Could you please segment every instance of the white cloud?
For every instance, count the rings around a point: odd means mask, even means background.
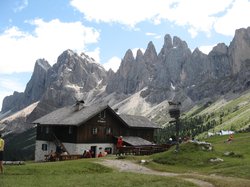
[[[103,22],[115,22],[119,23],[133,27],[138,23],[146,20],[150,20],[157,23],[160,21],[158,19],[159,9],[163,11],[164,7],[168,7],[175,0],[162,1],[164,0],[153,0],[155,1],[149,0],[140,1],[128,0],[124,1],[110,0],[103,1],[95,0],[71,0],[71,5],[84,14],[86,19],[90,21]]]
[[[121,61],[121,59],[115,56],[113,57],[112,58],[108,60],[108,62],[103,64],[103,67],[108,71],[110,69],[112,69],[115,73],[117,71],[120,65]]]
[[[211,53],[211,51],[215,45],[211,45],[207,46],[201,46],[200,45],[199,50],[206,54],[208,54],[210,51]]]
[[[3,33],[0,34],[0,44],[1,54],[0,73],[27,72],[32,72],[33,70],[35,61],[39,58],[44,58],[49,61],[50,64],[54,64],[56,62],[57,58],[63,51],[67,49],[71,49],[79,53],[86,51],[86,45],[89,44],[98,42],[99,37],[99,33],[94,29],[89,27],[85,27],[81,22],[74,22],[68,23],[62,22],[56,19],[46,22],[41,19],[37,19],[30,22],[28,22],[36,27],[32,34],[27,32],[23,31],[16,27],[12,27],[8,29]],[[96,50],[97,53],[96,58],[98,55],[100,51]]]
[[[13,12],[20,12],[21,11],[28,6],[28,0],[23,0],[19,2],[16,2],[16,6],[13,10],[15,11]]]
[[[71,5],[84,14],[85,18],[90,21],[113,23],[113,22],[122,24],[131,27],[135,27],[138,23],[151,20],[155,24],[159,24],[163,21],[169,21],[186,29],[194,39],[201,31],[209,37],[211,36],[211,31],[214,30],[220,34],[233,36],[235,29],[242,27],[246,27],[250,25],[250,20],[248,19],[250,15],[250,2],[247,0],[197,0],[144,0],[143,2],[131,0],[122,1],[112,0],[101,1],[97,0],[71,0]]]
[[[160,39],[161,37],[161,35],[159,35],[156,33],[147,32],[145,35],[147,36],[151,36],[155,38],[156,39]]]
[[[235,32],[236,29],[249,27],[250,25],[250,18],[249,20],[250,14],[250,1],[246,0],[237,0],[236,2],[235,0],[231,7],[227,10],[225,15],[217,20],[215,24],[215,31],[219,33],[224,35],[233,36]]]
[[[83,53],[85,53],[90,57],[94,59],[97,63],[100,63],[100,48],[97,48],[93,51],[87,51]]]
[[[156,36],[158,34],[154,33],[148,32],[145,34],[148,36]]]
[[[8,92],[11,91],[11,92],[16,91],[23,92],[24,90],[24,86],[26,85],[23,85],[23,83],[16,81],[18,80],[13,80],[2,78],[0,78],[0,85],[1,89],[8,91]]]

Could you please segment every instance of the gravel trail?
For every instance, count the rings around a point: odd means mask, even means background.
[[[105,159],[101,161],[103,162],[97,162],[104,165],[110,167],[117,169],[120,172],[131,172],[145,174],[155,175],[171,177],[176,177],[180,176],[181,178],[182,179],[193,183],[199,186],[204,187],[214,187],[214,185],[208,182],[197,179],[191,178],[189,178],[181,176],[182,174],[173,173],[167,172],[163,172],[155,171],[146,167],[142,165],[133,163],[127,160],[116,159],[114,160]]]

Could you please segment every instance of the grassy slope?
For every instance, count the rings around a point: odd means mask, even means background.
[[[150,156],[155,162],[151,162],[151,167],[159,170],[177,172],[197,172],[207,174],[212,174],[228,176],[241,178],[250,179],[250,133],[240,133],[234,135],[234,140],[230,143],[223,143],[229,136],[216,136],[205,140],[213,144],[214,151],[204,151],[192,145],[188,144],[182,144],[179,152],[177,155],[174,151],[174,147],[170,151]],[[212,158],[221,158],[225,161],[218,163],[212,163],[208,160]],[[226,152],[232,152],[235,154],[231,156],[225,156],[224,153]]]
[[[27,187],[35,187],[39,186],[43,187],[47,187],[51,186],[55,187],[60,186],[68,187],[81,186],[86,186],[93,187],[91,186],[116,187],[132,187],[130,186],[139,187],[149,187],[174,186],[178,187],[185,186],[196,186],[192,184],[192,183],[174,178],[156,176],[136,174],[132,173],[124,173],[116,172],[106,167],[100,165],[96,163],[94,163],[95,159],[80,159],[82,160],[68,161],[59,162],[37,163],[27,163],[26,165],[16,166],[5,166],[5,171],[4,175],[0,175],[0,187],[11,187],[15,186],[22,187],[22,186]]]
[[[217,132],[221,130],[231,130],[236,131],[243,130],[249,127],[250,125],[250,92],[246,92],[246,93],[242,95],[239,97],[232,99],[221,99],[219,100],[207,107],[201,106],[195,106],[193,109],[186,113],[185,117],[187,118],[192,117],[197,117],[201,116],[205,119],[203,123],[205,124],[212,121],[216,120],[216,126],[212,129],[208,130],[211,132]],[[199,137],[202,137],[206,134],[204,133]]]

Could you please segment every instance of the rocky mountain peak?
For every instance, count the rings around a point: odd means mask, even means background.
[[[127,49],[127,53],[126,51],[124,58],[123,59],[124,62],[131,62],[135,60],[133,54],[132,50],[130,49],[128,51]]]
[[[237,30],[234,38],[229,47],[222,43],[215,46],[211,52],[207,55],[203,53],[197,48],[191,53],[186,42],[175,36],[173,38],[167,33],[164,38],[164,45],[158,55],[152,42],[148,43],[145,53],[138,49],[135,59],[131,50],[127,50],[116,74],[112,71],[107,72],[91,58],[83,52],[80,56],[71,50],[66,50],[59,56],[56,64],[52,67],[43,59],[37,61],[34,71],[34,75],[28,84],[24,93],[16,93],[12,96],[5,99],[4,102],[9,104],[3,104],[5,111],[16,106],[23,106],[29,102],[39,99],[39,103],[37,109],[48,112],[49,109],[68,105],[74,103],[74,96],[79,93],[86,102],[93,102],[105,100],[110,100],[115,103],[136,93],[145,101],[152,104],[157,104],[171,98],[178,96],[178,94],[195,102],[201,100],[206,97],[211,97],[225,93],[231,90],[235,91],[234,87],[244,90],[246,85],[250,85],[249,77],[250,73],[250,28]]]
[[[44,59],[38,59],[35,64],[34,70],[33,73],[40,68],[42,68],[46,71],[48,71],[49,68],[51,68],[51,65],[48,63],[49,62]]]
[[[143,53],[140,48],[139,50],[138,48],[136,56],[136,61],[141,61],[143,58]]]
[[[20,92],[14,92],[13,95],[7,97],[3,100],[2,111],[3,112],[10,110],[13,112],[17,111],[27,106],[36,101],[40,100],[45,91],[45,88],[47,83],[46,78],[47,80],[47,74],[49,70],[51,67],[49,63],[44,59],[38,59],[35,63],[34,69],[31,78],[27,84],[24,92],[18,93]]]
[[[218,44],[214,47],[213,48],[211,52],[209,53],[214,54],[227,54],[228,52],[228,46],[224,43],[220,43]]]
[[[41,98],[44,93],[46,87],[47,81],[47,75],[48,71],[51,67],[49,63],[44,59],[38,59],[35,64],[34,70],[30,80],[28,83],[24,92],[25,93],[25,97],[33,103],[33,102],[37,101]]]
[[[192,56],[197,56],[201,54],[203,52],[199,50],[200,49],[196,47],[194,51],[192,52]]]
[[[232,56],[232,61],[233,73],[235,74],[241,71],[242,67],[246,66],[245,65],[244,62],[248,59],[250,59],[250,52],[249,54],[250,46],[250,27],[246,28],[248,29],[240,29],[236,30],[235,35],[232,41],[229,46],[229,55]]]
[[[168,49],[173,48],[173,45],[171,36],[168,34],[166,34],[164,38],[164,43],[163,48]]]
[[[157,53],[154,45],[153,42],[149,42],[145,52],[144,55],[144,59],[146,59],[146,61],[155,61],[157,58]]]
[[[173,47],[176,48],[188,48],[188,47],[187,43],[179,38],[180,37],[174,36],[173,41]]]

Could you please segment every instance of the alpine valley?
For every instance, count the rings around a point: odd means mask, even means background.
[[[228,46],[223,43],[217,44],[208,55],[203,53],[197,48],[191,52],[186,42],[175,36],[165,35],[163,45],[159,53],[157,52],[153,43],[149,42],[145,52],[138,50],[135,57],[130,49],[125,53],[117,72],[107,71],[92,58],[83,53],[79,55],[69,49],[63,52],[57,59],[57,63],[52,66],[44,59],[37,59],[32,76],[23,93],[16,92],[4,98],[0,115],[0,130],[4,130],[9,151],[20,153],[20,151],[27,153],[22,159],[32,159],[35,145],[35,126],[30,122],[58,108],[68,105],[72,105],[78,100],[83,100],[87,106],[96,103],[106,103],[120,113],[146,116],[151,120],[163,126],[169,126],[170,118],[168,114],[168,101],[181,101],[181,114],[186,114],[182,118],[197,118],[203,117],[202,125],[206,126],[214,122],[209,128],[204,128],[199,133],[215,130],[233,130],[237,131],[248,129],[250,124],[250,27],[236,30],[234,38]],[[19,146],[19,150],[14,149]]]

